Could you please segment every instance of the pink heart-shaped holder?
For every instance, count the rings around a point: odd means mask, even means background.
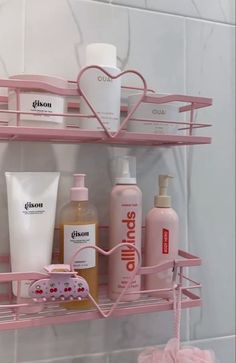
[[[128,243],[120,243],[113,248],[108,251],[106,251],[102,249],[97,246],[91,245],[89,245],[79,248],[73,256],[72,256],[70,265],[71,267],[71,271],[74,271],[73,266],[74,261],[75,259],[82,250],[89,249],[94,249],[103,255],[108,256],[110,255],[122,247],[126,246],[134,250],[137,255],[138,259],[138,262],[133,272],[122,291],[115,302],[114,302],[109,310],[104,311],[89,292],[88,295],[89,298],[93,304],[104,318],[108,318],[113,312],[125,294],[127,290],[132,282],[134,278],[139,271],[140,270],[142,261],[141,260],[141,255],[137,247],[132,245],[132,246]]]
[[[86,67],[81,70],[78,76],[77,81],[79,91],[81,95],[84,99],[91,110],[93,114],[92,117],[95,117],[103,128],[106,133],[110,138],[114,138],[121,132],[122,128],[126,125],[128,121],[136,110],[146,95],[147,91],[147,85],[146,81],[142,75],[137,71],[133,70],[129,70],[123,71],[116,75],[112,75],[101,67],[96,65],[92,65]],[[109,132],[107,128],[104,124],[101,118],[96,111],[91,102],[83,91],[80,86],[80,81],[85,72],[89,71],[91,69],[97,69],[99,70],[112,79],[116,79],[123,76],[127,74],[133,74],[137,76],[141,80],[143,84],[143,88],[140,88],[143,92],[138,100],[136,104],[134,104],[127,116],[125,118],[120,125],[120,126],[116,132]],[[88,115],[84,115],[84,117],[88,117]]]

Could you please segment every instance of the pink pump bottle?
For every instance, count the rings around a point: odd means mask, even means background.
[[[85,186],[85,174],[74,174],[74,184],[70,191],[70,202],[68,203],[62,208],[60,216],[60,263],[70,264],[72,256],[77,252],[79,247],[85,246],[89,244],[95,246],[98,242],[98,217],[96,208],[88,201],[88,190]],[[85,278],[89,285],[90,292],[95,299],[98,300],[98,264],[96,251],[92,249],[85,249],[75,259],[73,267],[78,272],[81,277]],[[67,302],[63,305],[68,309],[86,309],[92,306],[91,302],[87,299],[82,301],[75,301]]]
[[[119,177],[115,179],[117,184],[113,187],[110,198],[110,233],[109,240],[110,244],[109,249],[121,243],[129,243],[136,246],[141,253],[141,240],[142,218],[142,193],[136,184],[136,171],[135,158],[131,157],[119,158],[117,168]],[[126,285],[138,262],[138,257],[134,250],[125,247],[119,249],[109,257],[109,272],[108,293],[111,300],[116,300]],[[141,281],[140,276],[136,275],[126,293],[135,292],[135,294],[126,295],[121,299],[124,301],[132,301],[138,299],[140,296],[139,292],[141,288]]]
[[[171,197],[167,195],[168,183],[170,176],[166,175],[159,175],[159,195],[155,197],[155,207],[150,210],[146,218],[146,230],[145,253],[146,266],[152,266],[171,260],[176,259],[178,255],[179,235],[179,221],[178,216],[175,211],[171,207]],[[163,289],[172,287],[172,270],[167,270],[159,273],[146,275],[145,286],[147,290]],[[172,293],[166,291],[150,293],[150,295],[163,298],[169,298]]]

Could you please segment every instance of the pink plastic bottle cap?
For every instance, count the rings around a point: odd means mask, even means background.
[[[84,182],[86,174],[74,174],[74,185],[70,190],[70,197],[71,201],[87,201],[88,199],[88,189],[84,186]]]

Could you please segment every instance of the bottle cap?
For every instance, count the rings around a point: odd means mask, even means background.
[[[170,208],[171,206],[171,198],[168,194],[167,196],[167,191],[169,180],[170,178],[174,178],[172,176],[168,175],[159,175],[159,195],[155,196],[155,200],[154,201],[155,207],[160,208]]]
[[[86,46],[86,66],[94,65],[105,66],[116,67],[116,58],[117,54],[115,45],[104,43],[93,43]]]
[[[73,175],[74,179],[74,185],[70,190],[70,197],[71,201],[87,201],[88,199],[88,189],[84,186],[84,182],[86,174],[75,174]]]
[[[117,184],[136,184],[136,161],[135,157],[126,156],[124,157],[117,158],[116,168],[117,176],[115,182]]]

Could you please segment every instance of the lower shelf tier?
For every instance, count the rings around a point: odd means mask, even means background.
[[[122,301],[118,302],[112,301],[107,297],[107,285],[103,284],[99,286],[99,307],[90,308],[86,310],[69,310],[65,308],[66,301],[57,301],[36,302],[29,299],[29,303],[22,304],[16,303],[11,293],[11,282],[16,280],[20,281],[22,273],[0,273],[0,278],[1,286],[5,287],[5,294],[0,295],[0,330],[4,330],[60,324],[69,323],[85,320],[90,320],[104,318],[101,311],[108,316],[113,317],[129,316],[130,315],[173,310],[175,306],[173,289],[164,289],[169,291],[168,299],[161,298],[153,296],[153,291],[141,290],[140,296],[137,300],[126,302]],[[194,266],[198,266],[202,263],[199,258],[186,252],[180,250],[178,259],[163,264],[149,267],[141,267],[137,273],[141,275],[145,275],[166,269],[173,269],[173,279],[175,282],[175,292],[177,288],[181,296],[181,309],[201,306],[201,284],[184,275],[184,268]],[[42,273],[28,273],[27,279],[36,280],[42,278]],[[7,262],[7,259],[2,256],[0,260]],[[22,307],[28,309],[27,313],[23,312]],[[159,292],[164,290],[155,290],[155,294]],[[24,279],[26,279],[26,273],[24,273]]]
[[[84,320],[93,320],[103,318],[97,309],[85,310],[68,310],[62,307],[62,304],[54,303],[46,303],[43,311],[29,314],[21,313],[14,311],[18,309],[0,308],[0,330],[5,330],[23,328],[43,326],[76,322]],[[152,298],[147,296],[136,301],[130,302],[121,302],[113,312],[112,317],[116,317],[127,316],[135,314],[149,313],[173,310],[174,306],[173,300],[168,301],[163,299]],[[191,291],[191,288],[183,288],[182,293],[181,308],[189,308],[201,306],[202,301],[199,295]],[[100,299],[100,307],[104,310],[109,311],[112,307],[112,302],[107,299]]]

